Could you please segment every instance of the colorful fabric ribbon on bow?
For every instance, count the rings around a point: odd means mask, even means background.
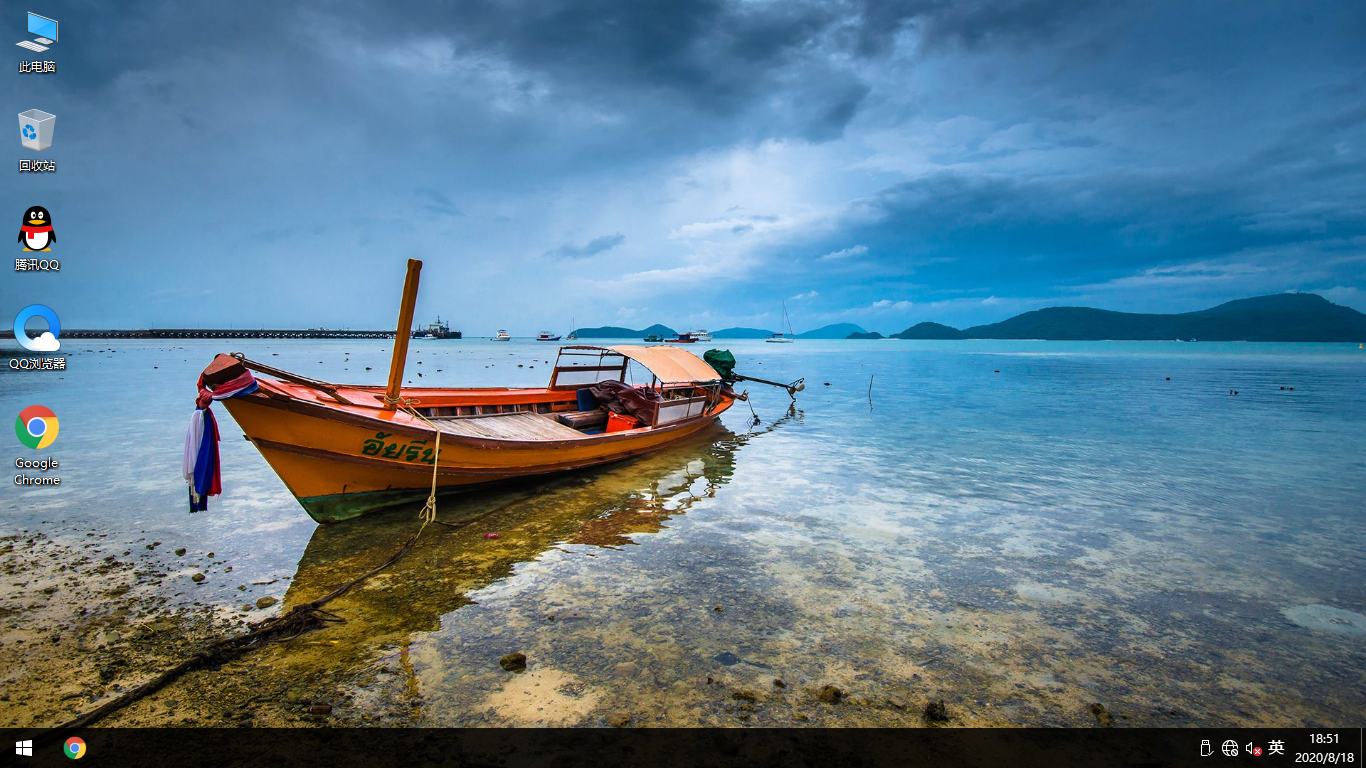
[[[189,487],[189,505],[191,513],[207,510],[208,497],[221,494],[221,470],[218,446],[220,438],[216,420],[210,407],[213,400],[222,400],[256,392],[259,386],[250,372],[246,371],[237,377],[221,384],[213,390],[207,388],[202,373],[197,383],[198,395],[194,412],[186,437],[182,465],[182,474]]]

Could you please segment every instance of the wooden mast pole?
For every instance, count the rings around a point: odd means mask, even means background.
[[[406,356],[412,334],[412,324],[422,262],[416,259],[408,259],[407,269],[390,368],[390,372],[384,405],[384,410],[394,410],[397,405],[400,393],[406,360]]]

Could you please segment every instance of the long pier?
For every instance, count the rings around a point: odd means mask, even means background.
[[[395,330],[273,329],[229,329],[169,328],[163,329],[101,330],[79,329],[62,329],[61,339],[392,339],[396,337]],[[451,331],[441,338],[452,339],[462,339],[461,331]],[[420,338],[426,335],[426,330],[414,330],[411,338]]]

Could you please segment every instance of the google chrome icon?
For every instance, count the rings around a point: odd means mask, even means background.
[[[16,422],[16,434],[20,442],[25,446],[32,449],[44,449],[51,445],[56,439],[59,429],[58,419],[53,411],[42,405],[31,405],[21,411]]]
[[[66,740],[64,748],[64,754],[71,759],[80,759],[85,755],[87,750],[85,741],[78,737],[72,737]]]

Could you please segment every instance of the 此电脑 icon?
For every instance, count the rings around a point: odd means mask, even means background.
[[[42,52],[47,50],[47,46],[54,44],[58,37],[58,22],[29,11],[28,16],[28,29],[29,33],[37,36],[34,41],[22,41],[15,44],[35,52]]]

